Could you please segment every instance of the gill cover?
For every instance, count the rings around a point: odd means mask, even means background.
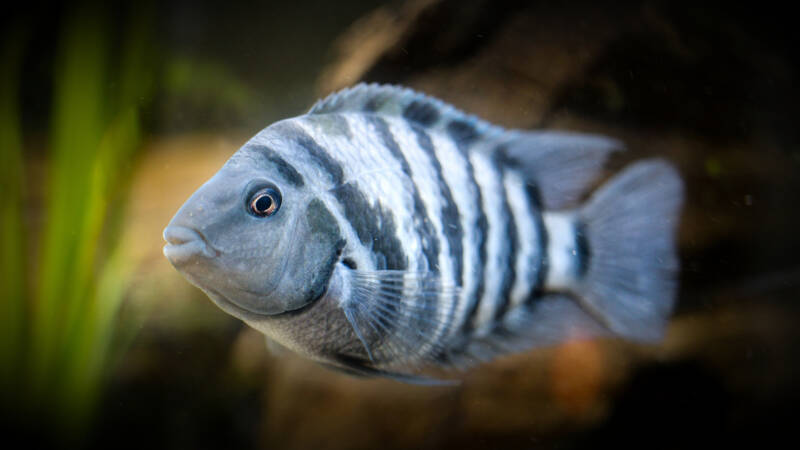
[[[264,156],[265,148],[245,146],[216,174],[191,196],[175,215],[164,233],[168,241],[164,252],[176,268],[191,282],[203,290],[225,311],[243,319],[266,315],[273,315],[302,308],[320,297],[324,292],[344,243],[336,221],[322,202],[315,197],[305,184],[289,177]],[[254,196],[266,188],[274,189],[281,194],[280,209],[268,216],[259,216],[250,210]]]

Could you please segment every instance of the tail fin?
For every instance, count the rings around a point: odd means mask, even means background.
[[[675,278],[679,267],[675,245],[675,238],[683,196],[682,181],[674,169],[663,160],[648,160],[632,165],[603,185],[579,211],[578,216],[582,223],[590,255],[589,266],[577,291],[582,305],[613,332],[624,337],[642,340],[655,340],[660,338],[673,307],[677,284]]]

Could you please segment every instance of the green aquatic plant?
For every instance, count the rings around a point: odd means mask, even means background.
[[[24,234],[22,201],[23,193],[22,139],[17,104],[17,96],[24,38],[22,26],[7,31],[8,39],[4,40],[0,49],[0,193],[0,277],[0,288],[2,295],[0,302],[0,399],[15,392],[21,363],[26,302]]]
[[[169,50],[155,44],[155,4],[137,4],[120,11],[88,3],[67,9],[55,33],[53,51],[39,37],[41,23],[33,16],[10,27],[0,28],[0,221],[0,415],[7,415],[38,431],[42,420],[55,427],[56,436],[79,435],[88,426],[114,362],[120,358],[135,329],[120,313],[136,265],[129,244],[121,242],[121,229],[125,222],[128,191],[138,152],[160,104],[192,105],[189,109],[204,117],[215,110],[242,114],[253,109],[254,92],[220,63],[201,57],[163,57]],[[52,56],[52,89],[35,86],[37,78],[26,73],[31,62],[50,68],[39,61]],[[48,113],[22,114],[22,100],[29,97],[52,103]]]
[[[4,41],[0,81],[0,134],[3,193],[0,238],[0,288],[3,300],[0,309],[0,367],[3,396],[7,396],[25,412],[36,415],[43,414],[66,429],[79,431],[96,403],[114,341],[114,331],[130,268],[119,244],[119,228],[125,209],[126,192],[135,153],[141,142],[142,107],[152,95],[155,55],[148,32],[150,14],[144,8],[133,14],[123,33],[120,53],[111,51],[112,34],[110,15],[98,9],[82,8],[69,13],[60,34],[56,54],[48,149],[42,181],[26,179],[18,95],[22,56],[21,36],[13,35]],[[23,202],[25,188],[41,184],[42,220],[27,224]]]

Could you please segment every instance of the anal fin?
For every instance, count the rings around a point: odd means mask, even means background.
[[[478,362],[486,362],[500,355],[524,351],[535,348],[552,346],[571,339],[586,339],[610,336],[614,334],[597,320],[571,297],[563,294],[549,294],[509,311],[502,322],[497,323],[493,330],[484,337],[471,341],[456,354],[447,354],[447,360],[456,367],[469,367]]]

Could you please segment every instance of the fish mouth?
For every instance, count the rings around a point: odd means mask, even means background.
[[[219,252],[210,245],[204,235],[197,230],[189,227],[174,225],[170,225],[163,231],[163,238],[167,243],[163,248],[163,252],[165,256],[173,265],[177,266],[185,264],[199,257],[213,258],[219,255]]]

